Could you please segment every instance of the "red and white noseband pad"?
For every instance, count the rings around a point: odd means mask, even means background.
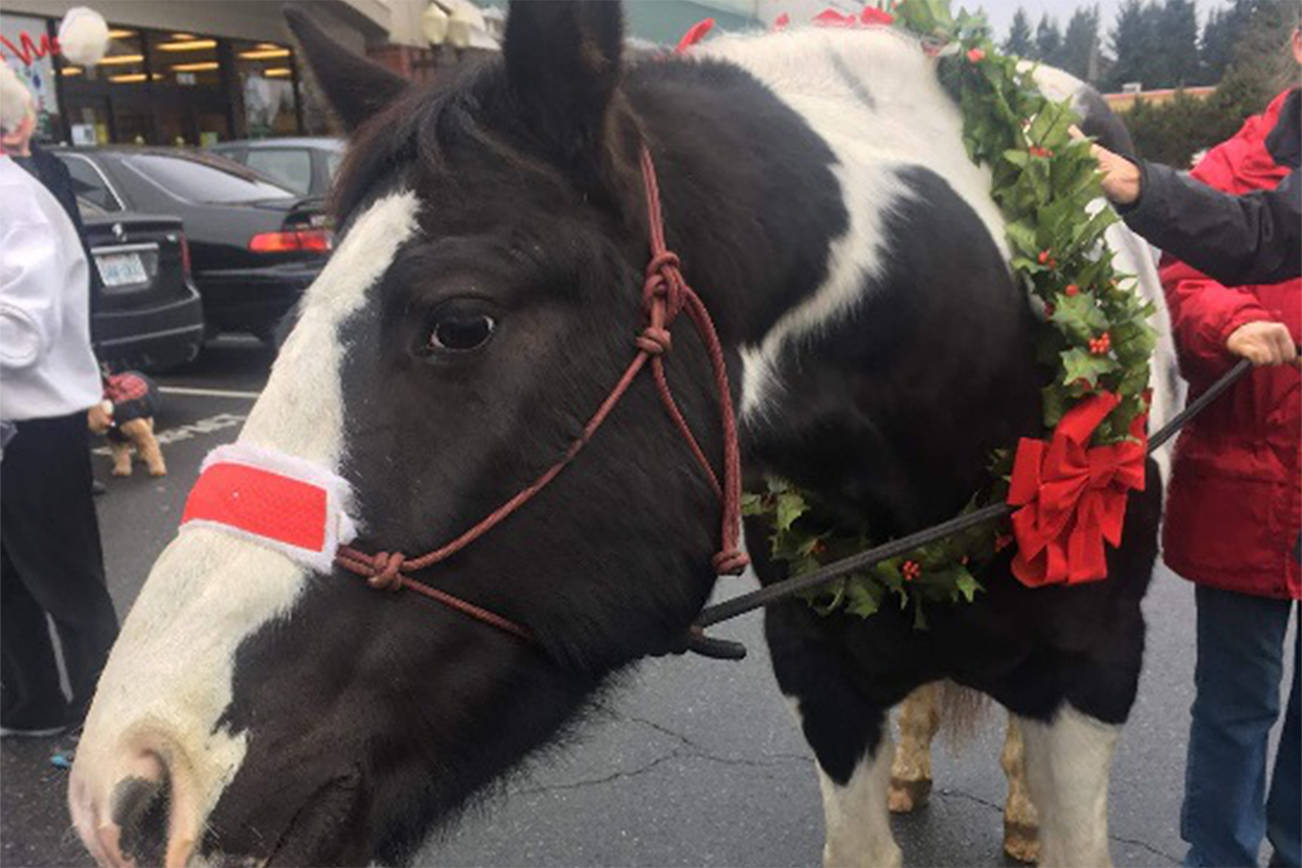
[[[181,522],[181,530],[202,527],[228,533],[274,549],[319,572],[331,572],[337,547],[353,541],[356,526],[347,513],[351,505],[351,490],[346,481],[327,468],[298,457],[237,442],[215,448],[205,457],[199,478],[188,496]]]

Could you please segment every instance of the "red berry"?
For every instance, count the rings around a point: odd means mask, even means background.
[[[921,573],[921,567],[916,561],[908,560],[903,563],[901,567],[901,573],[906,581],[911,581],[917,578]]]
[[[974,64],[979,62],[985,58],[985,52],[979,48],[972,48],[967,53],[967,59]]]
[[[1050,258],[1050,254],[1048,250],[1042,250],[1038,255],[1037,259],[1040,264],[1045,264],[1049,262]]]
[[[1076,296],[1079,292],[1079,287],[1074,284],[1070,284],[1065,287],[1064,293],[1068,296]]]

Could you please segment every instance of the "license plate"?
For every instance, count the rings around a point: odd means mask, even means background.
[[[138,252],[127,252],[126,253],[96,254],[97,266],[105,287],[109,288],[146,283],[149,279],[143,262]]]

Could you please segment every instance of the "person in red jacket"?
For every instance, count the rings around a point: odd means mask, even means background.
[[[1302,855],[1300,686],[1299,644],[1295,638],[1293,674],[1280,746],[1267,799],[1267,735],[1279,717],[1284,645],[1289,620],[1302,597],[1299,559],[1302,555],[1302,381],[1294,347],[1302,338],[1302,278],[1266,285],[1228,287],[1167,256],[1160,268],[1182,369],[1195,397],[1244,356],[1259,366],[1184,428],[1177,444],[1163,532],[1164,560],[1175,572],[1196,583],[1197,657],[1181,834],[1190,845],[1185,865],[1255,865],[1264,834],[1275,848],[1272,864],[1299,865]],[[1276,187],[1298,164],[1302,137],[1296,89],[1280,94],[1263,114],[1250,118],[1235,136],[1211,150],[1191,174],[1207,185],[1236,195]]]

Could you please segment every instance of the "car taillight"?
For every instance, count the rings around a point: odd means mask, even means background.
[[[179,241],[181,262],[183,273],[187,278],[191,275],[191,255],[187,237],[181,233]]]
[[[316,228],[261,233],[254,235],[250,240],[248,246],[250,251],[270,253],[303,251],[326,252],[332,250],[333,238],[331,230]]]

